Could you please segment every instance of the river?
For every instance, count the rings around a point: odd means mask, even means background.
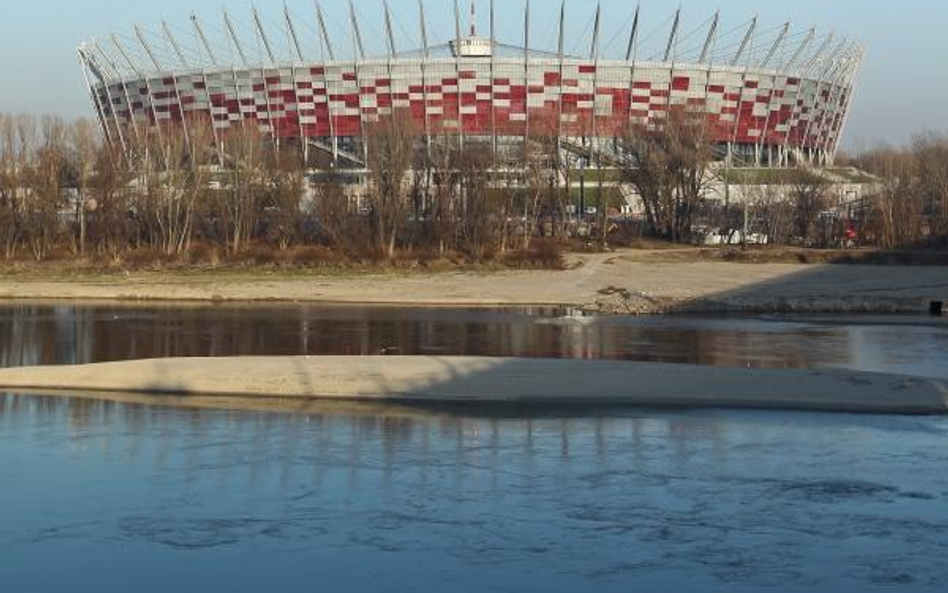
[[[489,309],[415,308],[296,305],[154,305],[74,304],[44,305],[0,304],[0,354],[0,367],[57,364],[75,364],[155,357],[261,355],[357,355],[402,354],[497,356],[628,360],[764,368],[840,368],[948,378],[948,321],[922,317],[805,317],[783,316],[733,317],[581,317],[559,309]]]
[[[270,591],[471,592],[781,591],[944,591],[948,570],[948,419],[731,411],[487,412],[352,409],[301,414],[203,410],[0,393],[0,590],[13,593]],[[4,365],[72,363],[168,355],[332,353],[374,354],[379,352],[618,358],[727,365],[861,368],[946,377],[948,326],[921,318],[721,318],[586,319],[555,310],[431,310],[273,306],[179,306],[10,305],[0,308],[0,359]]]

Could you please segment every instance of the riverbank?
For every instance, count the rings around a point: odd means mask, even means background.
[[[932,301],[948,300],[948,266],[892,266],[768,263],[757,264],[720,261],[697,261],[691,257],[676,258],[667,251],[653,252],[629,251],[606,254],[580,254],[568,256],[566,271],[498,271],[490,270],[430,272],[423,269],[360,273],[263,270],[215,270],[90,273],[75,272],[54,277],[35,273],[0,276],[0,299],[21,299],[232,302],[253,301],[441,306],[569,306],[591,313],[612,314],[714,313],[926,313]]]
[[[606,406],[638,406],[769,409],[859,413],[916,414],[948,414],[948,383],[938,380],[895,375],[842,371],[740,369],[630,362],[452,357],[240,357],[161,359],[76,366],[0,369],[0,390],[52,394],[117,394],[214,398],[244,398],[271,401],[284,408],[288,402],[361,402],[386,405],[503,407],[520,406],[591,408]]]

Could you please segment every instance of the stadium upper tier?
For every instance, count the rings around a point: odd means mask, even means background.
[[[477,36],[473,11],[470,33],[463,31],[456,3],[451,40],[441,45],[428,43],[429,21],[421,7],[415,50],[399,53],[392,13],[384,6],[383,52],[366,51],[358,13],[350,4],[345,45],[338,38],[342,27],[331,26],[319,5],[310,19],[285,10],[277,27],[254,10],[248,23],[240,23],[225,12],[217,27],[193,17],[186,33],[162,23],[158,33],[135,27],[132,36],[113,35],[83,44],[78,51],[97,113],[109,140],[127,144],[144,129],[158,125],[210,125],[217,137],[236,124],[252,122],[265,134],[277,139],[302,139],[317,146],[336,146],[341,139],[358,145],[373,122],[397,112],[411,114],[420,135],[458,134],[496,138],[543,134],[579,138],[612,138],[637,124],[654,129],[675,106],[705,115],[717,143],[775,153],[780,162],[796,158],[831,160],[841,137],[863,51],[859,45],[812,29],[796,30],[789,24],[763,30],[755,17],[725,33],[718,14],[689,31],[684,27],[680,10],[650,33],[644,29],[638,8],[608,45],[603,43],[603,16],[597,8],[581,39],[567,38],[567,12],[561,9],[551,31],[557,47],[542,51],[530,42],[531,26],[529,4],[523,14],[522,43],[510,46],[499,41],[493,4],[490,11],[490,36]],[[565,52],[564,46],[579,43],[589,50],[582,55]],[[339,56],[336,49],[351,46],[354,57]],[[409,36],[399,24],[400,37]]]

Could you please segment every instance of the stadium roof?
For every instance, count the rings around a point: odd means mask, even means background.
[[[317,1],[307,9],[286,5],[275,14],[248,8],[247,13],[193,14],[183,22],[162,22],[149,27],[135,26],[126,33],[110,33],[83,43],[78,51],[100,81],[128,78],[167,72],[314,62],[432,58],[453,58],[452,45],[460,38],[479,37],[490,47],[495,58],[630,60],[642,62],[670,62],[771,70],[803,75],[829,70],[861,59],[864,50],[858,43],[812,27],[789,23],[763,24],[757,16],[735,23],[726,23],[722,12],[691,20],[679,9],[654,22],[646,19],[648,9],[640,6],[620,15],[606,15],[598,6],[588,11],[582,29],[572,23],[584,21],[567,17],[568,3],[561,4],[553,19],[531,19],[530,2],[515,11],[523,26],[516,39],[500,33],[496,21],[503,16],[491,0],[478,36],[477,4],[472,1],[470,18],[463,14],[456,0],[448,13],[449,30],[444,31],[444,20],[432,19],[421,1],[415,14],[394,13],[385,1],[378,4],[384,31],[377,31],[365,14],[365,2],[358,7],[351,1],[346,15],[327,13]]]

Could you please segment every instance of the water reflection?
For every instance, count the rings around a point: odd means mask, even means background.
[[[631,589],[725,591],[868,591],[895,586],[901,591],[936,590],[948,580],[948,457],[943,448],[948,422],[942,419],[719,412],[663,413],[642,411],[618,416],[507,416],[403,413],[283,414],[192,410],[10,395],[0,397],[0,567],[5,591],[125,591],[131,578],[140,592],[227,590],[231,592],[338,590],[381,591],[627,591]],[[56,571],[36,569],[56,557]],[[123,579],[105,578],[121,566]]]
[[[715,318],[575,318],[558,309],[518,309],[504,310],[337,307],[297,305],[133,306],[62,305],[58,306],[8,304],[0,307],[0,366],[83,363],[169,356],[429,354],[636,360],[646,361],[786,368],[827,366],[948,377],[948,323],[912,324],[875,319]]]

